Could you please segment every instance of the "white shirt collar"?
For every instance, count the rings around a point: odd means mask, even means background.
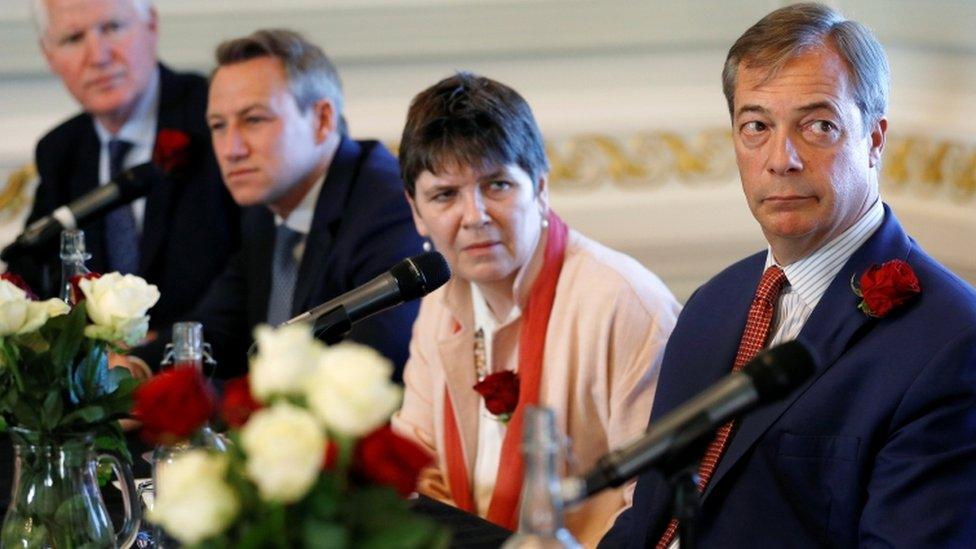
[[[884,209],[880,197],[851,227],[806,257],[784,267],[775,262],[771,247],[767,250],[766,268],[773,265],[780,266],[786,275],[792,291],[796,292],[811,310],[816,306],[839,271],[855,251],[862,246],[880,226],[884,217]]]
[[[328,169],[308,191],[295,209],[291,211],[286,219],[275,214],[275,222],[277,226],[284,222],[287,227],[297,232],[307,235],[310,233],[318,198],[321,192],[328,174]]]

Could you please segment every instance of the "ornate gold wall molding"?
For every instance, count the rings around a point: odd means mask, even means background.
[[[908,135],[889,138],[885,155],[882,182],[886,190],[900,191],[913,190],[929,195],[946,192],[953,201],[964,202],[976,198],[976,145],[950,140]]]
[[[27,164],[11,173],[8,177],[5,185],[0,191],[0,223],[4,222],[19,215],[24,209],[30,206],[33,200],[33,194],[25,192],[29,189],[28,183],[38,175],[33,164]]]
[[[652,189],[672,180],[685,185],[722,184],[738,180],[730,134],[726,129],[711,129],[692,134],[682,134],[670,131],[639,132],[631,135],[619,135],[588,133],[547,141],[546,147],[552,166],[552,189],[562,191],[592,191],[606,185],[624,189]],[[882,183],[887,191],[900,192],[914,190],[933,197],[943,192],[954,202],[965,202],[976,198],[976,145],[959,141],[911,135],[889,137],[883,168]]]
[[[681,134],[669,131],[639,132],[629,136],[613,136],[606,134],[581,134],[563,139],[547,141],[546,147],[552,167],[551,174],[552,185],[554,190],[585,191],[593,190],[607,184],[624,189],[644,189],[656,187],[668,181],[676,180],[684,184],[725,183],[737,173],[729,130],[706,130],[695,134]]]

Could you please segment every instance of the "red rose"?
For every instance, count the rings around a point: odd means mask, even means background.
[[[339,454],[339,447],[333,440],[328,440],[327,439],[322,468],[324,470],[331,470],[337,466]]]
[[[371,483],[391,486],[402,496],[406,496],[415,490],[418,475],[420,471],[432,461],[431,457],[415,443],[394,433],[389,425],[385,425],[360,440],[355,448],[353,462],[353,475]]]
[[[229,427],[241,427],[246,423],[252,413],[261,408],[261,404],[255,400],[249,389],[249,381],[246,375],[227,381],[224,386],[224,393],[220,408],[221,417]]]
[[[880,318],[885,316],[921,291],[918,279],[909,264],[904,261],[895,259],[888,261],[879,266],[874,264],[864,272],[860,278],[860,287],[854,290],[862,299],[858,306],[868,316]]]
[[[96,279],[101,277],[101,274],[92,272],[81,275],[74,275],[70,277],[69,281],[71,285],[71,302],[75,305],[86,298],[80,288],[79,283],[82,279]]]
[[[163,372],[140,385],[134,393],[134,402],[133,416],[143,423],[140,436],[149,444],[173,444],[190,436],[207,422],[215,410],[215,398],[212,390],[200,372],[191,368],[174,368]]]
[[[190,138],[184,131],[163,128],[159,131],[156,140],[153,156],[153,163],[162,169],[164,173],[171,173],[185,167],[189,162]]]
[[[485,405],[489,412],[497,416],[503,421],[507,421],[515,410],[519,400],[519,379],[516,373],[507,370],[488,375],[473,387],[485,400]]]
[[[0,279],[5,280],[11,283],[26,292],[28,299],[34,301],[38,300],[38,297],[32,290],[22,277],[16,274],[7,272],[0,274]]]

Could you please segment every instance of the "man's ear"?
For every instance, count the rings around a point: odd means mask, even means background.
[[[404,191],[406,199],[409,203],[415,226],[417,233],[424,238],[429,238],[429,232],[417,209],[416,203],[407,190]]]
[[[332,134],[337,132],[338,124],[338,115],[331,100],[327,99],[320,99],[313,104],[311,108],[315,119],[315,135],[316,143],[321,144]]]
[[[869,166],[873,168],[879,165],[885,144],[886,140],[887,122],[886,118],[882,116],[878,121],[871,129],[870,137],[871,141],[871,148],[869,154]]]

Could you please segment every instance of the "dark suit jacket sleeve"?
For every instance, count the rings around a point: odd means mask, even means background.
[[[421,242],[416,233],[405,198],[399,193],[385,193],[379,196],[360,195],[364,199],[348,210],[355,213],[355,219],[349,222],[360,226],[359,239],[348,266],[351,279],[351,287],[358,287],[378,275],[387,271],[403,258],[421,253]],[[399,383],[402,379],[402,370],[407,358],[411,329],[419,307],[419,299],[396,307],[355,324],[347,339],[375,348],[392,361],[395,369],[393,379]]]
[[[859,526],[859,545],[863,547],[971,547],[976,539],[976,326],[969,326],[942,349],[934,353],[897,406],[888,438],[875,458]]]

